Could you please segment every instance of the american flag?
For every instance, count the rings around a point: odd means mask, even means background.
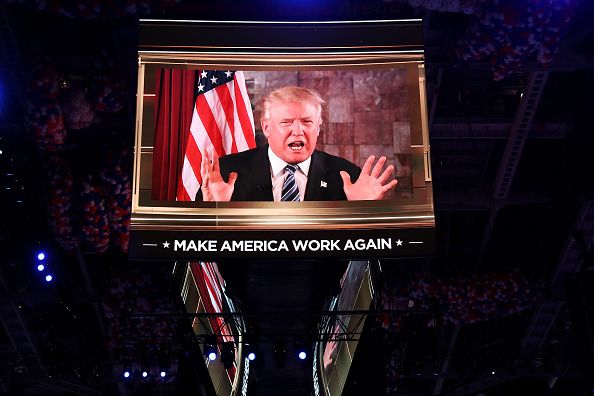
[[[224,313],[223,303],[224,293],[222,287],[224,282],[216,263],[212,262],[191,262],[189,266],[200,296],[204,309],[205,313],[216,313],[220,314]],[[234,342],[233,332],[228,323],[222,316],[217,316],[209,318],[210,325],[212,331],[217,337],[217,342]],[[232,383],[235,375],[235,366],[227,371]],[[221,351],[220,344],[218,344],[219,355]]]
[[[200,173],[202,154],[206,152],[216,153],[220,157],[225,155],[242,151],[255,147],[254,122],[250,101],[246,89],[244,76],[242,71],[229,71],[203,70],[198,76],[196,86],[195,97],[196,97],[190,131],[185,151],[182,172],[178,185],[176,197],[178,201],[187,201],[194,200],[202,182]]]
[[[205,312],[210,313],[223,313],[223,293],[222,288],[223,280],[218,270],[217,264],[213,262],[191,262],[190,267],[204,306]],[[233,341],[232,332],[222,317],[212,317],[210,321],[213,332],[217,333],[225,341]]]

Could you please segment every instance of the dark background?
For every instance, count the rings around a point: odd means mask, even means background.
[[[43,63],[59,71],[67,86],[89,87],[104,49],[110,61],[111,78],[121,80],[122,108],[114,112],[97,111],[90,126],[69,132],[60,154],[72,173],[76,190],[88,174],[98,174],[109,163],[109,153],[133,146],[138,16],[155,18],[285,20],[371,19],[423,17],[424,27],[433,175],[437,229],[437,255],[429,258],[382,261],[387,286],[382,292],[398,295],[398,282],[405,286],[415,275],[427,273],[451,283],[483,276],[493,280],[493,274],[518,272],[538,298],[528,307],[510,315],[491,315],[474,322],[447,323],[438,320],[430,327],[425,319],[408,318],[406,331],[381,333],[365,330],[343,394],[560,395],[591,395],[593,364],[593,310],[592,241],[594,237],[594,181],[592,113],[594,106],[594,48],[593,3],[580,0],[570,21],[559,33],[560,41],[552,63],[540,64],[536,52],[521,58],[503,79],[495,57],[465,61],[458,55],[477,16],[443,10],[447,2],[415,2],[416,7],[398,1],[228,1],[117,3],[49,2],[41,11],[33,1],[11,2],[0,5],[0,161],[1,212],[0,223],[0,394],[13,395],[209,394],[210,388],[198,347],[190,335],[187,321],[174,319],[162,323],[172,331],[161,339],[153,337],[152,325],[138,331],[129,315],[142,309],[139,300],[158,307],[165,300],[168,312],[183,313],[169,263],[129,262],[120,244],[111,241],[107,250],[75,224],[75,246],[68,249],[49,224],[48,213],[54,205],[50,174],[56,169],[24,120],[32,98],[27,87],[36,67]],[[342,263],[334,263],[320,276],[319,268],[290,262],[237,264],[228,265],[227,281],[246,306],[279,300],[284,310],[317,310],[329,293],[315,279],[338,279]],[[113,367],[124,359],[146,361],[150,345],[155,345],[166,359],[177,362],[177,375],[169,380],[124,381]],[[255,368],[254,394],[308,394],[307,380],[297,386],[281,374]],[[35,252],[42,247],[55,280],[47,284],[36,270]],[[515,15],[540,2],[517,1]],[[507,51],[504,44],[487,34],[484,41]],[[481,8],[493,2],[467,1]],[[85,211],[75,204],[73,219]],[[124,294],[114,292],[125,282]],[[432,315],[442,317],[437,305]],[[465,296],[470,310],[474,301]],[[574,2],[558,2],[570,7]]]

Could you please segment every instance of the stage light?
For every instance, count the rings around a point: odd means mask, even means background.
[[[226,369],[232,369],[235,358],[235,346],[234,342],[225,342],[222,344],[221,353],[221,361]]]
[[[37,258],[39,261],[43,261],[46,257],[44,252],[40,252],[37,254]]]
[[[47,274],[45,278],[46,282],[52,282],[53,278],[54,277],[50,274]]]
[[[166,347],[161,346],[158,355],[159,371],[159,375],[161,378],[165,378],[171,366],[170,356],[169,351]]]
[[[494,375],[497,373],[494,371],[492,371],[491,374]]]
[[[148,377],[148,372],[146,371],[142,371],[142,377],[144,378]]]
[[[45,267],[43,264],[39,264],[37,267],[37,270],[40,272],[44,271]]]
[[[254,336],[247,336],[245,337],[244,346],[248,358],[251,362],[252,361],[256,359],[257,351],[257,345],[254,340]]]
[[[129,378],[130,376],[130,371],[126,370],[123,374],[124,378]]]
[[[299,359],[299,360],[304,361],[307,359],[308,355],[308,345],[310,345],[310,343],[304,341],[298,340],[294,342],[293,350],[296,355]]]
[[[212,361],[216,360],[217,356],[217,349],[216,347],[217,343],[217,339],[215,335],[212,335],[205,337],[204,345],[203,354],[208,357],[208,359]]]

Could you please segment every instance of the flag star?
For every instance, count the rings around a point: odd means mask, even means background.
[[[215,83],[216,85],[217,79],[214,75],[210,80],[214,86]]]
[[[199,92],[204,90],[204,85],[200,84],[198,86],[198,90]]]
[[[232,73],[231,71],[226,71],[225,74],[228,78],[231,77]]]
[[[169,248],[170,243],[167,241],[163,243],[163,247],[165,248]]]
[[[205,78],[207,77],[207,73],[204,69],[204,71],[202,71],[200,75],[202,77],[200,78]]]
[[[396,240],[396,246],[403,246],[403,241],[401,239],[397,239],[399,240]]]

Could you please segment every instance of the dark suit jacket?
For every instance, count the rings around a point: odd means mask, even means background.
[[[237,172],[238,176],[231,201],[273,201],[272,185],[268,155],[268,145],[246,151],[221,157],[220,162],[221,175],[226,181],[230,172]],[[316,150],[312,153],[312,159],[309,171],[304,200],[313,201],[346,200],[343,188],[343,182],[339,172],[343,170],[350,174],[352,182],[355,182],[361,172],[360,168],[347,160]],[[199,190],[197,200],[202,196]]]

